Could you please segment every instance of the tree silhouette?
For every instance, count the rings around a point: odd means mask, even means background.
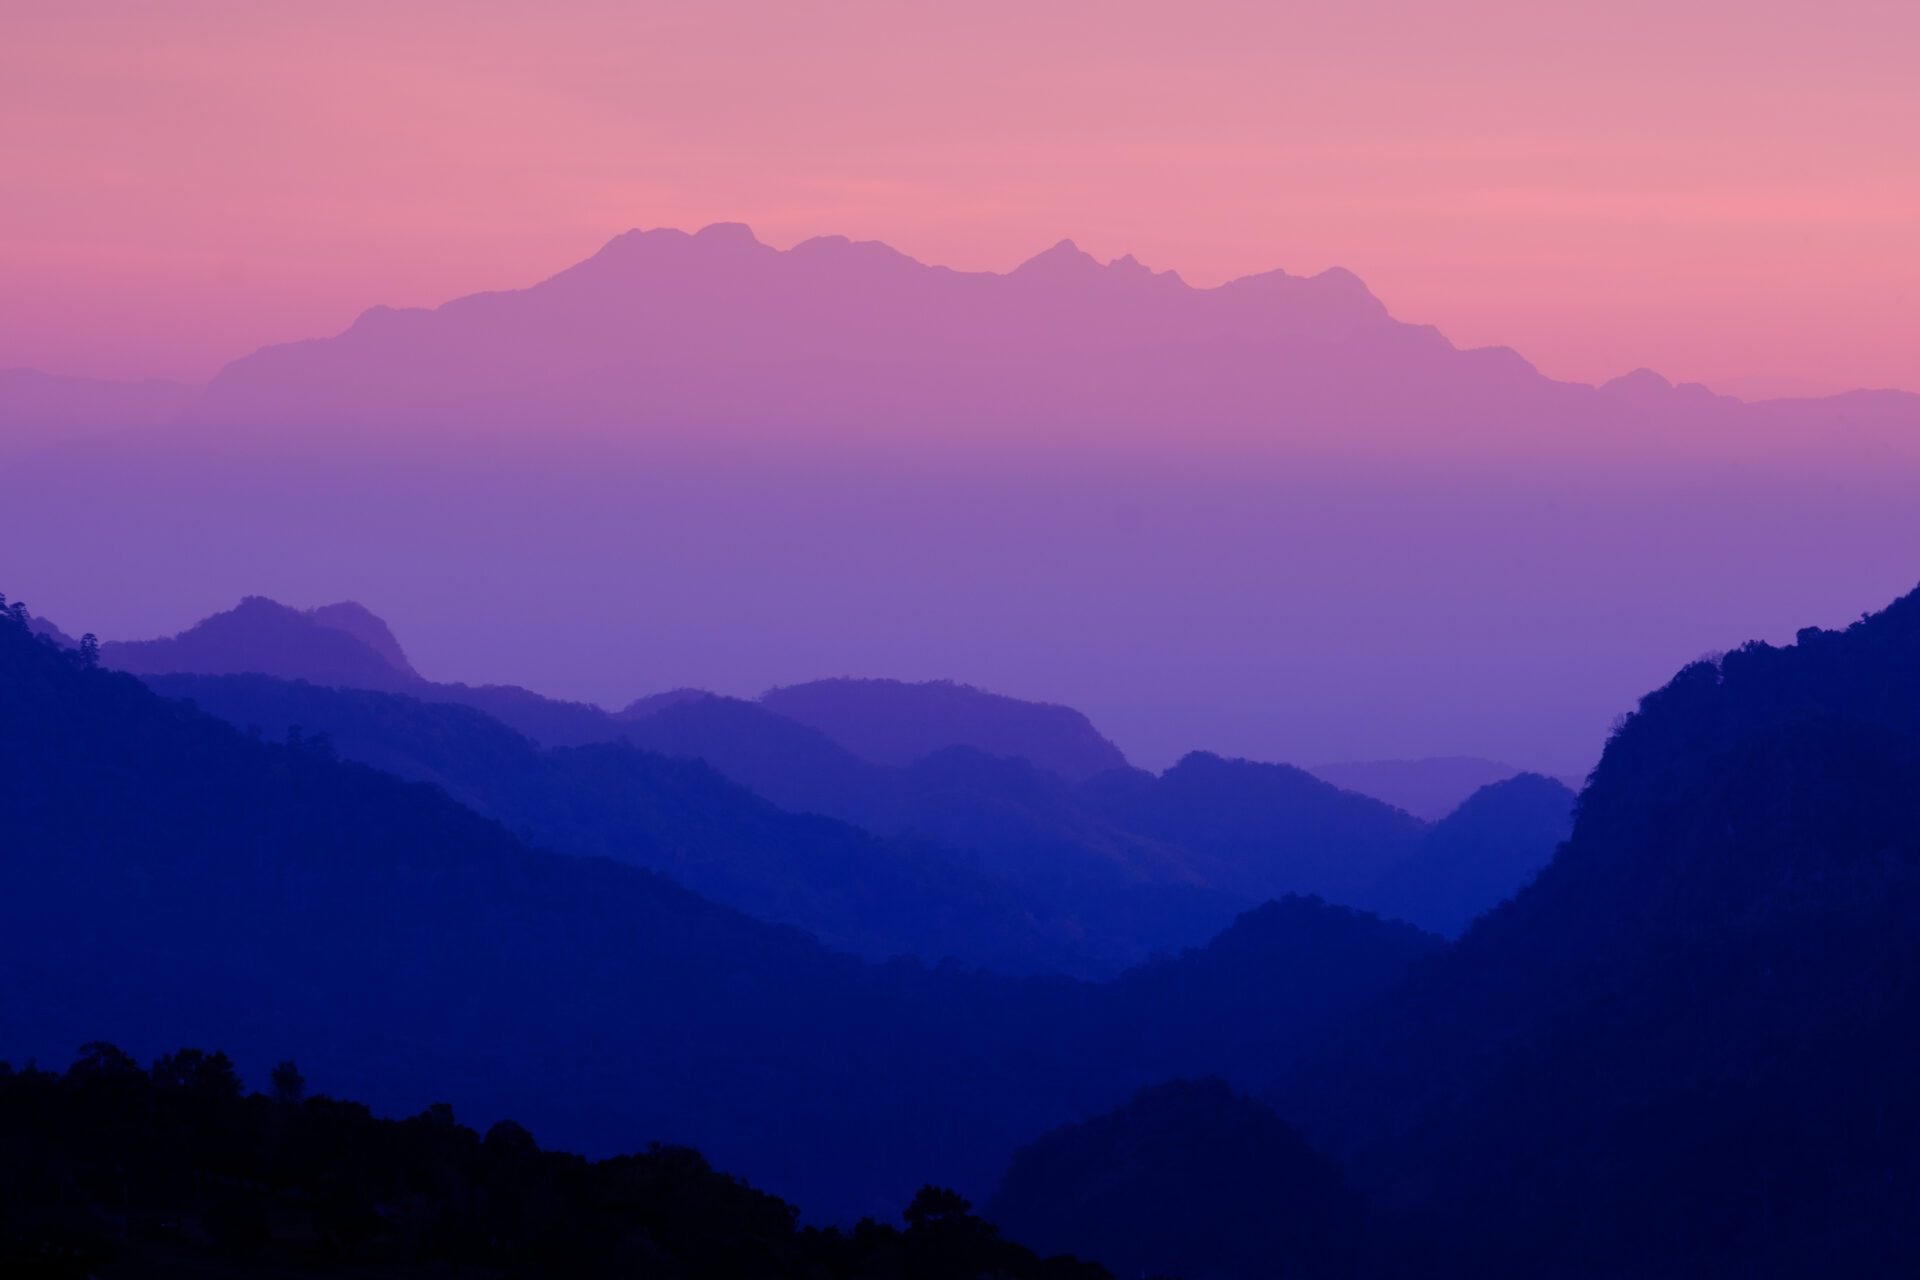
[[[244,1088],[232,1061],[222,1052],[208,1053],[190,1048],[166,1055],[155,1062],[151,1074],[156,1085],[163,1089],[178,1089],[199,1094],[211,1099],[226,1099],[239,1097]]]
[[[292,1275],[401,1277],[668,1276],[712,1280],[735,1276],[806,1277],[816,1280],[1111,1280],[1103,1269],[1063,1257],[1045,1259],[1004,1240],[953,1191],[927,1186],[913,1199],[905,1232],[868,1220],[855,1229],[799,1228],[794,1207],[714,1169],[692,1149],[661,1146],[597,1162],[539,1148],[526,1128],[501,1120],[481,1139],[440,1104],[407,1121],[380,1119],[358,1104],[307,1094],[296,1066],[284,1061],[271,1072],[272,1095],[245,1094],[226,1054],[182,1048],[144,1070],[111,1043],[88,1043],[65,1074],[0,1068],[0,1275]]]
[[[971,1202],[954,1190],[926,1184],[915,1196],[902,1216],[910,1228],[929,1227],[945,1221],[966,1216],[972,1209]]]
[[[283,1060],[272,1069],[269,1077],[274,1099],[286,1105],[297,1105],[304,1100],[306,1089],[305,1079],[295,1063],[290,1060]]]
[[[68,1078],[80,1079],[138,1075],[141,1071],[135,1059],[114,1045],[104,1042],[91,1042],[81,1047],[79,1056],[68,1070]]]

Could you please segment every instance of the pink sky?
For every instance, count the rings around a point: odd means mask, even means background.
[[[182,0],[168,3],[9,4],[0,52],[0,363],[91,375],[200,377],[259,344],[337,331],[368,304],[423,304],[548,276],[627,227],[744,221],[779,246],[820,232],[883,239],[923,260],[1001,270],[1066,235],[1103,258],[1129,252],[1203,284],[1270,267],[1355,269],[1401,318],[1435,323],[1462,345],[1511,344],[1552,375],[1596,381],[1641,365],[1708,382],[1757,375],[1821,385],[1920,386],[1920,7],[1909,0],[1431,4],[1381,0],[909,4],[467,0],[460,4]]]

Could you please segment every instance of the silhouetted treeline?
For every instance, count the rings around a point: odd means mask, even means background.
[[[954,1192],[927,1186],[906,1206],[903,1227],[866,1220],[848,1230],[800,1228],[795,1207],[714,1169],[694,1149],[661,1146],[599,1162],[540,1148],[530,1132],[508,1120],[476,1133],[439,1105],[405,1121],[376,1118],[361,1104],[305,1094],[305,1083],[291,1061],[273,1070],[269,1093],[248,1093],[226,1055],[185,1049],[143,1068],[113,1045],[94,1043],[64,1073],[0,1064],[0,1271],[9,1276],[287,1275],[764,1278],[807,1280],[976,1280],[1105,1280],[1103,1268],[1063,1257],[1047,1260],[1003,1239]]]

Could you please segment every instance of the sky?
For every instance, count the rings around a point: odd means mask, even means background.
[[[626,228],[743,221],[776,246],[821,233],[881,239],[925,261],[1002,271],[1065,236],[1104,259],[1127,253],[1206,285],[1265,268],[1356,270],[1399,318],[1435,324],[1461,345],[1509,344],[1551,375],[1594,382],[1642,366],[1736,390],[1789,391],[1920,384],[1920,7],[1909,0],[1612,0],[1608,3],[1209,0],[923,4],[471,0],[461,3],[0,1],[0,364],[88,376],[205,379],[227,360],[265,343],[336,332],[370,304],[419,305],[545,278]]]

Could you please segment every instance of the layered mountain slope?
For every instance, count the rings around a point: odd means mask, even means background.
[[[703,694],[648,707],[638,715],[630,708],[616,718],[621,738],[660,753],[703,759],[728,776],[791,811],[828,814],[876,829],[891,803],[883,771],[853,755],[824,734],[750,701]]]
[[[1357,900],[1368,909],[1413,922],[1450,937],[1458,935],[1474,918],[1515,895],[1546,864],[1571,832],[1577,797],[1563,782],[1524,772],[1482,788],[1425,832],[1417,852],[1387,870]]]
[[[755,703],[688,690],[611,714],[590,706],[553,701],[511,686],[468,686],[427,681],[414,673],[384,623],[355,604],[302,612],[254,596],[169,640],[106,645],[102,659],[110,665],[154,674],[264,673],[319,685],[401,692],[415,699],[475,708],[545,745],[626,744],[659,754],[698,760],[793,814],[817,814],[874,831],[905,860],[872,887],[882,896],[857,909],[843,896],[774,908],[775,884],[796,887],[789,875],[756,889],[739,879],[701,881],[714,895],[760,914],[821,929],[830,938],[865,954],[884,947],[921,955],[955,955],[1019,971],[1038,966],[1107,974],[1154,953],[1193,945],[1217,931],[1253,899],[1208,885],[1179,851],[1113,826],[1085,809],[1066,782],[1023,761],[949,747],[900,770],[861,759],[818,730]],[[444,782],[462,799],[544,833],[555,826],[468,778],[424,761],[417,743],[392,734],[407,716],[370,719],[321,695],[242,684],[214,703],[235,724],[336,733],[348,754],[406,775]],[[610,832],[627,829],[606,803],[591,803],[558,827],[600,853]],[[890,924],[870,908],[923,873],[957,893],[948,913],[934,912],[918,890],[894,901],[900,912]],[[971,941],[950,927],[970,918],[988,928]],[[304,720],[289,720],[276,700],[305,701]],[[1006,702],[1020,720],[1030,705],[968,693],[967,701]],[[529,753],[521,759],[538,779],[552,768]],[[191,695],[187,682],[165,686]]]
[[[746,867],[775,868],[764,860],[701,862],[716,850],[701,838],[678,854],[688,883],[753,913],[807,927],[861,954],[951,955],[1016,971],[1049,966],[1094,976],[1205,940],[1253,902],[1290,893],[1316,894],[1449,932],[1508,894],[1548,857],[1563,832],[1516,788],[1432,832],[1403,813],[1290,768],[1194,754],[1160,777],[1120,767],[1073,786],[1064,776],[1121,757],[1077,712],[950,685],[834,680],[749,702],[683,689],[615,712],[547,699],[516,687],[443,684],[418,677],[384,622],[356,604],[300,612],[254,596],[169,640],[106,645],[102,659],[113,666],[154,673],[257,673],[477,708],[543,745],[623,744],[701,762],[793,814],[817,814],[867,829],[903,857],[864,899],[839,863],[816,867],[812,889],[783,906],[778,897],[800,883],[784,873],[755,888]],[[604,772],[557,817],[548,808],[560,759],[585,772],[585,757],[519,755],[526,776],[508,787],[499,751],[481,751],[486,767],[464,774],[422,750],[403,713],[366,716],[363,704],[256,684],[231,685],[215,703],[233,724],[334,732],[349,756],[443,784],[484,811],[540,833],[565,832],[560,848],[626,857],[664,869],[665,844],[633,839],[631,822]],[[903,768],[863,758],[829,733],[775,709],[790,702],[872,754],[911,759]],[[924,893],[937,879],[958,895],[949,912],[938,911]],[[486,737],[471,720],[427,722]],[[968,919],[984,930],[971,940],[958,927]],[[286,700],[303,704],[303,718],[288,718]],[[950,741],[988,742],[1006,754]]]
[[[1920,1176],[1920,1113],[1908,1084],[1920,1062],[1920,616],[1920,593],[1839,632],[1806,629],[1790,647],[1753,644],[1685,669],[1621,726],[1584,793],[1572,837],[1530,887],[1417,970],[1406,988],[1367,1013],[1275,1095],[1286,1112],[1345,1155],[1362,1182],[1391,1205],[1430,1224],[1462,1275],[1550,1268],[1563,1275],[1713,1275],[1894,1274],[1920,1258],[1912,1208]]]
[[[543,750],[519,734],[472,708],[425,702],[410,697],[246,676],[154,676],[147,684],[241,727],[257,727],[275,741],[294,731],[324,734],[339,753],[398,775],[442,786],[451,796],[546,848],[622,861],[657,871],[703,895],[765,920],[797,926],[838,949],[875,959],[912,954],[933,962],[949,957],[1006,972],[1092,970],[1068,937],[1044,931],[1015,895],[998,883],[911,844],[883,841],[833,819],[785,812],[695,759],[664,757],[620,742]]]
[[[417,675],[393,633],[385,621],[360,604],[346,600],[304,611],[306,617],[323,626],[349,635],[359,640],[398,671]]]
[[[1114,1020],[1107,1051],[1151,1065],[1144,1075],[1153,1080],[1220,1074],[1242,1090],[1262,1089],[1303,1051],[1295,1027],[1328,1025],[1353,1006],[1358,993],[1389,990],[1404,972],[1443,949],[1443,940],[1414,926],[1308,898],[1288,896],[1248,911],[1208,943],[1127,971],[1103,988]],[[1314,973],[1314,980],[1277,986],[1249,980],[1251,975]],[[1153,1010],[1152,1014],[1129,1024],[1130,1011]]]
[[[202,675],[257,674],[333,687],[403,693],[429,701],[454,703],[477,708],[545,745],[566,745],[613,740],[620,732],[611,718],[597,707],[546,698],[514,686],[475,686],[430,681],[416,673],[385,621],[355,602],[342,602],[301,611],[263,597],[249,596],[229,611],[212,615],[173,637],[140,641],[110,641],[102,645],[101,659],[107,666],[141,675],[197,674]]]
[[[1387,868],[1415,853],[1426,827],[1410,815],[1369,797],[1341,790],[1293,766],[1227,759],[1205,752],[1192,752],[1159,776],[1140,771],[1114,772],[1092,780],[1080,790],[1089,805],[1115,823],[1189,850],[1203,859],[1211,882],[1256,900],[1289,892],[1317,894],[1334,901],[1356,903]]]
[[[853,753],[875,763],[904,766],[947,747],[969,747],[990,755],[1019,758],[1071,781],[1081,781],[1106,771],[1128,767],[1124,755],[1079,712],[1067,707],[1019,700],[949,681],[915,683],[873,679],[833,679],[782,687],[765,693],[759,701],[778,713],[820,730]]]
[[[1247,902],[1197,883],[1176,851],[1114,829],[1082,811],[1065,782],[1026,763],[954,748],[897,771],[856,760],[816,732],[748,702],[703,696],[618,728],[618,741],[544,750],[472,708],[259,677],[147,676],[150,686],[277,740],[290,730],[327,735],[340,753],[407,778],[435,782],[459,800],[562,851],[607,856],[662,871],[702,893],[765,919],[793,924],[857,955],[951,957],[1005,972],[1051,971],[1105,977],[1152,954],[1192,946],[1224,927]],[[446,687],[422,686],[428,698]]]
[[[249,672],[328,685],[396,691],[410,689],[423,683],[395,646],[384,652],[354,630],[322,619],[318,611],[298,612],[265,597],[245,597],[233,610],[209,616],[174,637],[140,641],[107,641],[100,657],[106,665],[137,674]],[[331,605],[331,618],[354,617],[359,605]]]
[[[1500,762],[1474,757],[1455,756],[1405,760],[1355,761],[1314,766],[1308,771],[1340,788],[1372,796],[1430,822],[1440,821],[1481,788],[1513,776],[1522,771]]]
[[[336,759],[323,740],[266,743],[35,637],[10,619],[0,623],[0,809],[7,816],[0,868],[0,1054],[60,1061],[81,1044],[109,1037],[143,1058],[186,1043],[229,1045],[250,1074],[283,1057],[380,1108],[409,1114],[439,1100],[482,1122],[512,1114],[552,1142],[602,1151],[656,1139],[694,1143],[719,1163],[772,1188],[805,1187],[817,1213],[890,1212],[925,1180],[980,1192],[1025,1137],[1149,1084],[1156,1059],[1138,1051],[1163,1007],[1126,1000],[1124,988],[1052,979],[1011,980],[900,963],[874,967],[828,951],[796,931],[758,923],[633,866],[537,852],[435,789]],[[1379,992],[1358,967],[1352,977],[1306,958],[1240,977],[1246,990],[1272,993],[1263,1015],[1301,1047],[1338,1011]],[[1329,998],[1302,1000],[1302,985],[1319,984]],[[1357,917],[1360,937],[1387,926]]]
[[[1430,825],[1371,797],[1340,789],[1292,766],[1232,760],[1196,751],[1158,777],[1141,771],[1111,772],[1080,789],[1091,809],[1124,830],[1143,833],[1184,852],[1204,882],[1255,900],[1290,893],[1313,894],[1449,935],[1514,893],[1549,859],[1568,831],[1575,797],[1561,782],[1524,774],[1480,790],[1448,817]]]
[[[1119,881],[1197,885],[1204,882],[1181,852],[1112,824],[1084,804],[1074,788],[1057,775],[1017,756],[996,755],[968,746],[943,746],[896,768],[861,759],[823,731],[781,714],[766,704],[709,696],[681,698],[636,718],[621,714],[622,738],[663,754],[696,757],[790,810],[831,815],[878,832],[931,838],[965,851],[982,868],[1068,905],[1089,871]]]

